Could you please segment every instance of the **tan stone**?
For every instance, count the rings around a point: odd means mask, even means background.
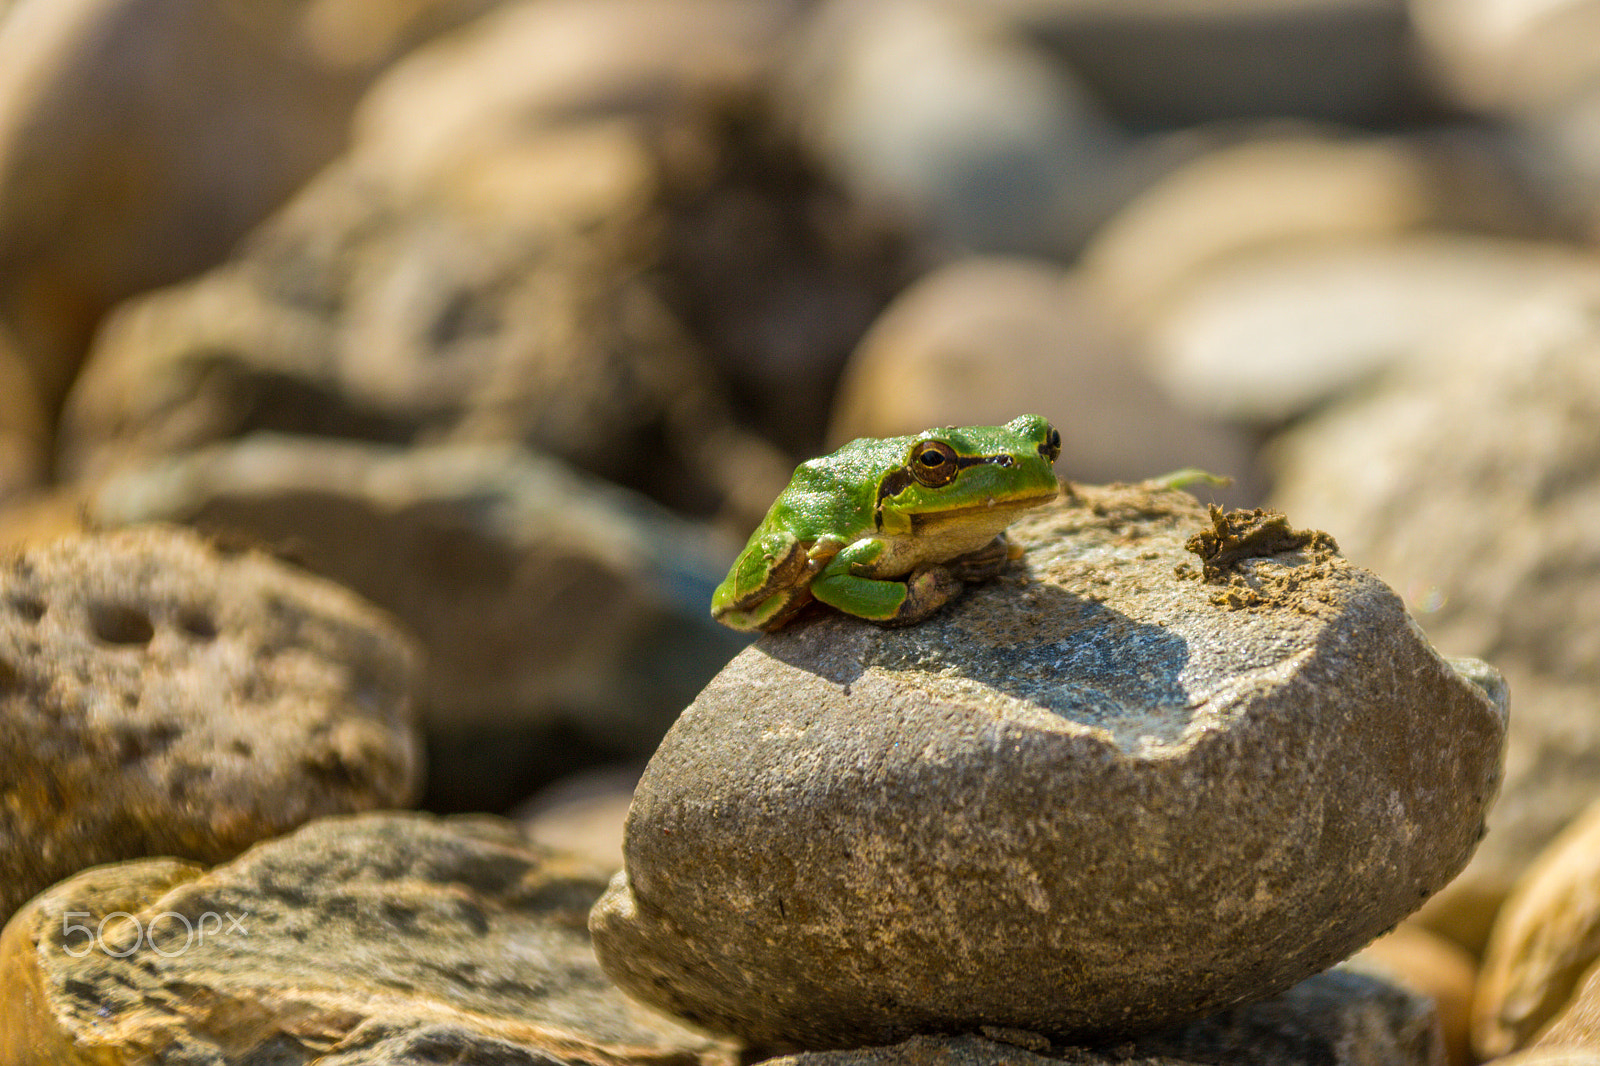
[[[1501,909],[1489,941],[1474,1007],[1474,1046],[1481,1057],[1492,1058],[1533,1045],[1574,1043],[1551,1035],[1552,1030],[1600,1036],[1588,1017],[1595,1009],[1584,1004],[1590,972],[1600,958],[1600,805],[1595,805],[1560,833],[1524,874]]]
[[[51,888],[15,916],[0,936],[0,1065],[141,1066],[155,1054],[168,1061],[481,1062],[583,1064],[587,1066],[732,1066],[731,1052],[625,999],[599,973],[583,928],[583,914],[604,886],[603,874],[572,858],[531,845],[510,823],[486,817],[442,820],[425,815],[387,813],[321,820],[211,869],[165,858],[98,867]]]
[[[71,538],[11,555],[0,566],[0,864],[8,874],[0,887],[0,914],[8,915],[37,891],[90,865],[157,854],[214,862],[320,815],[407,803],[421,787],[421,764],[412,716],[418,666],[412,644],[386,617],[344,589],[259,554],[222,549],[185,530],[154,527]]]
[[[1136,320],[1148,319],[1185,290],[1235,260],[1283,246],[1394,237],[1429,226],[1477,224],[1488,231],[1527,225],[1528,211],[1510,190],[1511,178],[1475,141],[1348,137],[1308,130],[1276,133],[1271,127],[1243,142],[1219,146],[1180,166],[1126,203],[1084,252],[1084,272],[1107,301]]]

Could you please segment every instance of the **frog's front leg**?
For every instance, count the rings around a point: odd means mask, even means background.
[[[811,583],[811,593],[818,600],[846,613],[888,625],[903,625],[921,620],[950,600],[962,588],[962,580],[946,565],[920,567],[904,579],[876,579],[851,573],[852,567],[870,565],[887,548],[882,540],[868,538],[856,542],[840,551]]]

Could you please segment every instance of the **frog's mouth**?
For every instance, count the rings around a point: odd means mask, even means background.
[[[989,497],[982,501],[964,506],[925,512],[911,512],[909,516],[913,531],[920,532],[950,524],[960,523],[980,515],[995,515],[1032,508],[1055,500],[1060,495],[1058,489],[1053,491],[1006,497]]]

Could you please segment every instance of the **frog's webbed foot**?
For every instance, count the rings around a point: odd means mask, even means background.
[[[973,583],[985,581],[999,575],[1013,558],[1020,557],[1020,553],[1003,532],[983,547],[938,565],[949,567],[962,582]]]
[[[879,620],[881,625],[890,627],[903,626],[921,621],[945,605],[963,589],[966,583],[950,563],[921,566],[905,578],[906,595],[894,617]]]

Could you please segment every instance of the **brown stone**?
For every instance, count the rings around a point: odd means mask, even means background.
[[[991,1025],[1077,1039],[1154,1030],[1281,991],[1343,958],[1411,912],[1467,863],[1499,781],[1505,692],[1489,667],[1440,660],[1387,587],[1322,544],[1233,562],[1253,601],[1218,600],[1183,544],[1209,521],[1191,496],[1139,487],[1082,488],[1011,527],[1027,563],[919,625],[891,631],[843,617],[803,618],[740,653],[680,717],[645,770],[626,829],[626,867],[590,917],[602,965],[628,991],[697,1022],[764,1044],[828,1049]]]
[[[612,988],[596,965],[583,926],[584,913],[604,886],[603,876],[581,861],[531,845],[510,823],[487,817],[441,820],[426,815],[383,813],[321,820],[211,869],[164,858],[91,869],[45,892],[15,916],[0,937],[0,1065],[137,1066],[156,1054],[165,1061],[338,1063],[342,1066],[450,1061],[599,1066],[732,1066],[729,1051],[638,1006]]]
[[[418,666],[412,644],[386,617],[347,591],[257,553],[224,550],[187,531],[152,527],[71,538],[21,552],[0,563],[0,864],[8,873],[0,889],[0,914],[8,915],[36,892],[86,866],[134,857],[168,855],[214,862],[320,815],[407,803],[421,788],[421,765],[412,716]]]

